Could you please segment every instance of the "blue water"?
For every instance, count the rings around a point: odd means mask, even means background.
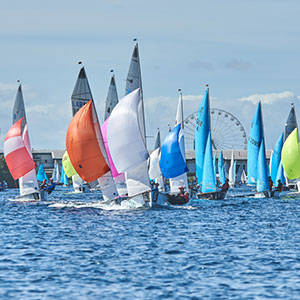
[[[140,210],[102,210],[95,205],[97,194],[67,195],[61,186],[56,189],[47,202],[35,203],[26,203],[14,202],[7,200],[17,194],[17,190],[8,190],[0,194],[0,227],[1,233],[0,256],[0,299],[300,299],[300,197],[276,199],[255,199],[235,197],[222,201],[204,201],[196,208],[179,208]]]

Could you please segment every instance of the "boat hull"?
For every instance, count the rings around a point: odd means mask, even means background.
[[[198,199],[216,200],[224,200],[226,195],[226,192],[228,191],[215,191],[217,192],[202,193],[198,193],[197,196]]]

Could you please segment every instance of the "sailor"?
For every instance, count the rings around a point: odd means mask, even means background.
[[[268,177],[269,183],[269,191],[271,192],[272,191],[273,183],[271,176]]]
[[[187,203],[189,200],[189,196],[188,192],[186,192],[184,191],[184,187],[183,186],[179,187],[179,189],[180,191],[178,195],[183,198],[185,199],[185,203]]]
[[[222,191],[226,192],[229,188],[229,180],[230,179],[226,178],[225,183],[222,185],[221,190]]]
[[[157,191],[158,193],[158,189],[159,183],[154,183],[154,187],[153,187],[152,191]]]
[[[45,189],[48,194],[51,194],[52,192],[55,188],[55,183],[54,183],[52,178],[50,178],[49,182],[49,186]]]
[[[278,179],[277,183],[278,181],[278,184],[276,188],[277,191],[282,192],[283,188],[283,185],[280,179]]]
[[[47,184],[46,179],[44,179],[41,184],[40,186],[40,190],[42,190],[46,188]]]

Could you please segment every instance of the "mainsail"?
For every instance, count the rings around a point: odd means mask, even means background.
[[[201,185],[203,180],[203,171],[204,159],[206,147],[207,140],[210,130],[210,115],[209,92],[208,88],[205,92],[203,99],[201,103],[198,111],[198,115],[196,124],[195,137],[195,154],[196,172],[196,176],[199,184]]]
[[[105,103],[105,113],[104,120],[106,120],[107,119],[118,102],[118,97],[116,85],[115,81],[115,77],[114,74],[111,78],[111,79],[108,92]]]
[[[224,184],[226,179],[225,176],[224,162],[223,157],[223,153],[221,150],[219,155],[218,162],[218,166],[219,180],[222,185]]]
[[[273,183],[277,182],[276,181],[276,179],[281,160],[281,154],[284,140],[283,139],[283,133],[282,133],[276,143],[272,153],[272,158],[270,164],[270,175],[272,179]]]
[[[32,157],[32,153],[30,141],[28,131],[24,101],[22,89],[21,84],[20,84],[17,92],[14,104],[13,111],[13,124],[17,122],[18,120],[22,119],[21,127],[24,143],[30,156]],[[35,167],[19,179],[20,196],[28,195],[34,193],[39,189],[36,174]]]
[[[84,67],[83,66],[80,70],[71,98],[72,106],[72,110],[73,116],[75,115],[80,108],[86,104],[89,100],[93,100],[93,99],[87,77]]]
[[[268,169],[266,159],[265,147],[264,138],[261,141],[259,149],[257,165],[257,192],[264,192],[268,190],[269,190],[268,171]]]
[[[141,71],[139,53],[138,44],[137,42],[134,48],[126,80],[125,95],[127,95],[135,90],[139,88],[140,90],[139,94],[140,100],[138,106],[138,116],[143,140],[146,146],[146,130],[144,112],[144,108],[143,93],[142,84]]]
[[[247,159],[247,164],[248,184],[256,184],[257,178],[257,166],[258,156],[260,145],[264,135],[263,134],[263,124],[261,106],[261,102],[258,102],[258,103],[255,114],[252,120],[251,125],[249,137]]]
[[[290,134],[297,126],[296,114],[295,112],[294,103],[292,103],[291,106],[290,112],[288,116],[287,120],[285,124],[284,140],[286,140]]]
[[[211,135],[210,131],[209,131],[206,144],[203,167],[203,173],[202,186],[201,191],[204,193],[215,192],[216,190],[215,174],[214,172],[213,163],[212,150]]]

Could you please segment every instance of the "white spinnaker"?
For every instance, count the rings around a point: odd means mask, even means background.
[[[120,100],[111,114],[108,122],[107,131],[107,140],[111,156],[118,172],[127,172],[126,177],[126,181],[128,192],[128,196],[130,197],[150,190],[147,162],[149,155],[146,149],[140,128],[138,113],[139,114],[140,89],[137,89]]]
[[[160,148],[158,148],[152,152],[149,159],[149,178],[155,180],[155,182],[159,184],[159,190],[163,190],[164,188],[164,184],[161,172],[159,165],[160,153]]]
[[[108,122],[107,131],[107,138],[111,156],[118,172],[124,172],[134,168],[144,161],[148,159],[149,155],[146,149],[142,138],[138,120],[138,106],[140,99],[139,94],[140,90],[138,89],[123,98],[119,102],[111,114]]]
[[[125,173],[127,188],[128,196],[131,197],[138,195],[151,190],[149,183],[149,178],[147,164],[147,160],[144,161],[134,168],[130,170]]]

